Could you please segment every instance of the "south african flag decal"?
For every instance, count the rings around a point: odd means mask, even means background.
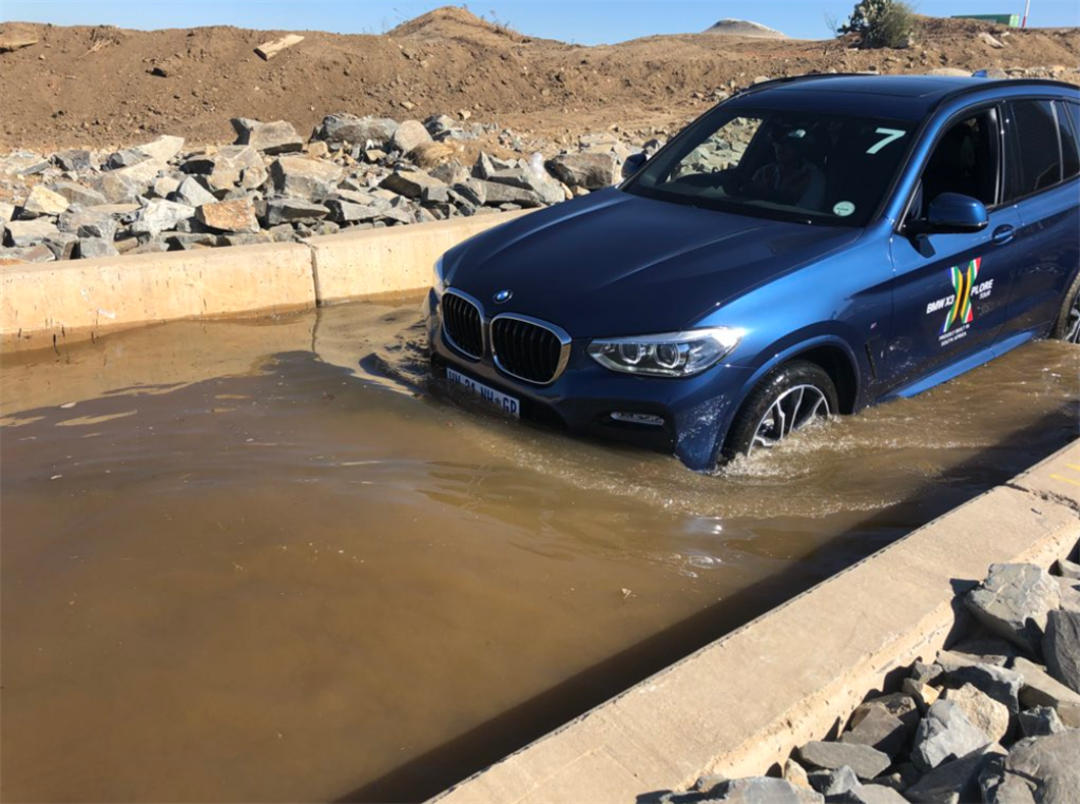
[[[969,323],[974,319],[971,301],[971,293],[981,265],[981,258],[976,258],[967,264],[966,269],[962,269],[958,266],[951,267],[951,277],[955,295],[954,301],[945,320],[942,335],[948,332],[959,323]]]

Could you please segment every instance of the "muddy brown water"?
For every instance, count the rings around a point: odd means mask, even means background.
[[[4,800],[223,801],[408,800],[426,796],[1036,461],[1077,435],[1080,350],[1057,343],[1033,343],[929,393],[831,422],[774,451],[709,476],[691,473],[670,457],[585,441],[502,419],[429,387],[416,303],[345,305],[267,322],[176,323],[123,333],[54,353],[5,357],[0,373],[2,699],[0,765]]]

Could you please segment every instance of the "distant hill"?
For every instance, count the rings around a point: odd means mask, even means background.
[[[706,29],[705,33],[749,37],[781,39],[788,38],[784,33],[752,21],[735,19],[723,19]]]

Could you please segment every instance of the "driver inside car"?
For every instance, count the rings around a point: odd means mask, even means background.
[[[749,189],[756,197],[779,204],[817,211],[823,210],[825,205],[826,183],[824,172],[814,162],[807,158],[808,136],[805,128],[774,128],[771,138],[775,160],[759,168],[753,175]]]

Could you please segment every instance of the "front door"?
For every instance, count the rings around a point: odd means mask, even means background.
[[[908,236],[902,233],[894,234],[891,245],[894,270],[892,329],[886,361],[889,385],[906,385],[992,343],[1006,322],[1014,262],[1021,257],[1014,242],[1021,223],[1016,207],[999,205],[1001,139],[996,107],[986,107],[961,116],[944,129],[929,157],[906,218],[911,220],[923,217],[930,201],[945,192],[960,193],[980,200],[988,207],[989,225],[981,232]]]

